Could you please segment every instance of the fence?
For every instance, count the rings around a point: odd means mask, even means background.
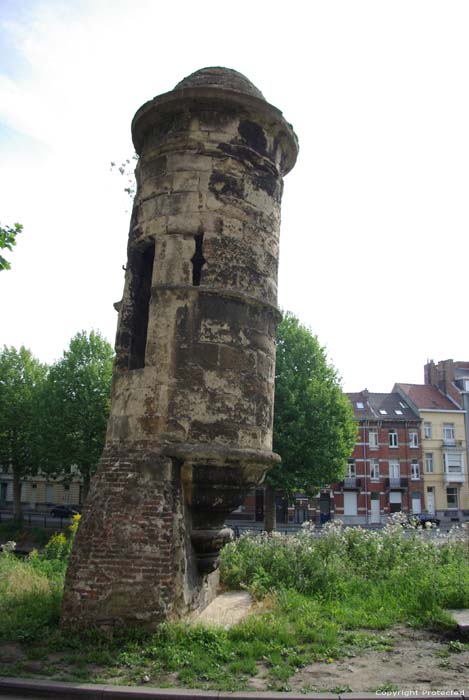
[[[67,527],[71,524],[71,519],[68,517],[54,517],[49,514],[27,512],[23,514],[22,519],[17,519],[12,511],[0,511],[0,524],[9,523],[21,523],[22,526],[27,527],[41,527],[47,529],[63,529]]]

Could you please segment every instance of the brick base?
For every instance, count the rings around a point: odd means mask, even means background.
[[[62,625],[83,627],[90,625],[108,626],[145,624],[150,627],[164,619],[169,619],[206,604],[213,586],[199,574],[190,541],[190,520],[184,505],[180,475],[180,467],[177,461],[143,448],[117,448],[107,446],[104,452],[96,475],[93,481],[71,556],[66,578],[62,615]]]

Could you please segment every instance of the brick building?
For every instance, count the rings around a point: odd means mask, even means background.
[[[422,452],[420,434],[421,419],[417,411],[398,393],[372,393],[365,391],[347,394],[352,405],[355,417],[359,424],[359,432],[354,451],[348,462],[348,471],[343,481],[333,485],[330,496],[330,512],[347,524],[381,524],[394,512],[419,513],[425,509],[422,475]],[[321,507],[322,520],[326,519],[327,505],[327,492],[323,491]]]

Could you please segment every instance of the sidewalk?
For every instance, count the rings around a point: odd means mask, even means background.
[[[387,697],[404,698],[409,697],[415,700],[441,700],[451,698],[455,700],[469,700],[469,689],[457,691],[443,688],[441,693],[414,694],[410,691],[373,693],[345,693],[341,694],[325,693],[238,692],[232,693],[212,691],[177,689],[162,689],[147,687],[141,687],[64,683],[56,682],[0,678],[0,697],[19,700],[34,698],[38,700],[50,699],[65,700],[72,699],[103,700],[265,700],[374,700]]]

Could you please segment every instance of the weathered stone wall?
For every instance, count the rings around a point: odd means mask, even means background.
[[[133,620],[153,622],[203,604],[208,574],[216,565],[217,550],[230,534],[222,527],[224,519],[278,458],[271,453],[275,354],[278,248],[282,175],[293,166],[297,152],[296,136],[283,118],[242,75],[226,69],[205,69],[182,81],[173,92],[156,98],[139,109],[133,121],[133,139],[140,158],[137,170],[137,191],[131,220],[125,288],[119,315],[111,410],[105,451],[92,487],[67,576],[63,621],[92,620],[104,624]]]

